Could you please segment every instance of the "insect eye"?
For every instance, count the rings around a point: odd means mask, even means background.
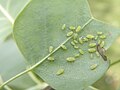
[[[66,26],[66,24],[63,24],[62,29],[63,30],[65,30]]]

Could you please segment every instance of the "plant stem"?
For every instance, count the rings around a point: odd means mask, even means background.
[[[120,63],[120,60],[118,60],[114,62],[109,66],[111,67],[119,63]]]
[[[92,86],[90,86],[88,87],[94,90],[100,90]]]
[[[0,10],[3,14],[4,15],[5,15],[7,19],[8,17],[8,19],[13,25],[14,21],[15,20],[11,17],[13,16],[9,16],[11,15],[5,10],[1,4],[0,5]]]
[[[6,85],[3,87],[7,90],[13,90],[13,89]],[[0,84],[4,83],[3,82],[3,80],[1,76],[0,77]]]
[[[45,83],[40,79],[38,79],[36,75],[31,71],[29,72],[28,73],[28,74],[35,83],[39,85],[40,84]]]
[[[41,64],[42,63],[50,56],[54,53],[60,48],[61,48],[61,45],[63,45],[67,42],[72,38],[72,36],[68,38],[64,41],[64,42],[57,47],[53,52],[49,54],[37,63],[26,70],[22,72],[11,78],[2,84],[0,87],[1,88],[12,81],[21,76],[31,71]],[[86,24],[87,25],[94,19],[92,18],[91,18],[83,25],[82,30],[85,26],[86,28]]]

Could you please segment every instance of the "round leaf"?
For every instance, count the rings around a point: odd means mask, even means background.
[[[34,69],[34,72],[44,79],[49,85],[58,90],[81,90],[87,87],[95,82],[105,73],[109,66],[109,61],[104,61],[102,57],[97,57],[94,53],[94,56],[91,60],[90,55],[90,53],[88,53],[88,42],[83,44],[84,45],[80,45],[80,48],[84,51],[84,55],[82,55],[73,62],[67,62],[65,58],[72,57],[77,53],[79,53],[78,49],[73,48],[73,46],[69,43],[72,41],[72,37],[67,38],[66,34],[70,31],[68,28],[70,26],[82,26],[82,31],[78,33],[79,37],[88,35],[89,34],[95,35],[98,31],[102,31],[108,37],[105,41],[105,48],[107,49],[113,41],[117,36],[118,35],[118,31],[114,28],[101,22],[95,20],[91,18],[91,14],[90,14],[88,5],[86,0],[54,0],[56,1],[50,0],[33,0],[27,6],[21,13],[18,17],[15,22],[14,29],[14,36],[18,46],[23,54],[30,65],[35,65],[37,62],[42,61],[42,62],[39,66]],[[54,53],[50,54],[48,50],[50,46],[54,46]],[[64,69],[64,73],[60,75],[56,75],[56,74],[59,69]],[[94,64],[98,65],[94,71],[90,69],[91,65],[95,65]],[[55,60],[51,61],[47,60],[48,56],[53,56]],[[64,50],[60,47],[63,43],[67,48],[67,50]],[[61,28],[65,23],[66,25],[66,30],[62,30]]]

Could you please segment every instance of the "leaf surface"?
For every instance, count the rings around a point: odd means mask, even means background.
[[[88,4],[86,0],[55,0],[57,1],[51,0],[33,0],[27,6],[20,14],[16,20],[15,22],[14,29],[14,36],[18,46],[24,56],[31,66],[32,65],[33,65],[40,61],[42,62],[38,67],[34,69],[34,72],[44,79],[48,84],[57,90],[81,90],[91,85],[103,76],[104,72],[105,73],[109,66],[109,61],[104,61],[102,57],[97,57],[95,54],[93,59],[90,58],[90,53],[88,53],[88,43],[84,43],[83,45],[80,45],[80,47],[85,53],[84,55],[80,55],[80,57],[76,59],[76,61],[72,63],[67,62],[66,59],[68,57],[73,56],[77,53],[79,53],[79,51],[78,50],[73,48],[73,46],[69,43],[72,41],[72,37],[66,37],[67,32],[69,32],[69,31],[68,27],[72,25],[76,27],[80,25],[81,27],[82,25],[82,30],[79,34],[79,37],[88,35],[89,34],[96,35],[97,31],[102,31],[107,37],[107,39],[105,39],[105,49],[108,49],[113,42],[113,40],[117,37],[119,32],[117,29],[110,26],[97,20],[93,19],[90,13]],[[56,73],[60,68],[64,69],[64,74],[60,75],[61,76],[56,75]],[[49,46],[53,46],[54,50],[52,54],[49,54],[48,50]],[[94,70],[90,70],[90,66],[94,64],[98,64],[98,67]],[[55,61],[53,62],[48,61],[47,58],[52,55],[55,59]],[[62,24],[66,24],[67,28],[66,30],[61,30]],[[63,50],[60,46],[63,44],[67,47],[67,50]]]

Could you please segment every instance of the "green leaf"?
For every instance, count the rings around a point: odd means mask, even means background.
[[[18,51],[14,41],[13,40],[9,40],[1,44],[0,45],[0,76],[2,77],[3,81],[3,82],[7,80],[17,74],[26,69],[26,65],[25,65],[23,57],[22,57]],[[9,84],[10,87],[14,89],[12,90],[23,90],[30,87],[34,85],[36,85],[36,83],[32,80],[28,74],[25,75],[17,79]]]
[[[18,0],[20,1],[16,0],[0,0],[0,42],[4,40],[6,37],[12,33],[12,25],[14,22],[14,20],[16,17],[26,4],[26,2],[27,4],[29,0]]]
[[[109,61],[104,61],[102,57],[98,57],[96,56],[95,55],[93,59],[90,58],[90,54],[87,52],[88,48],[88,43],[84,43],[86,44],[80,46],[85,53],[85,54],[76,59],[76,61],[72,63],[67,62],[65,58],[72,56],[77,53],[78,53],[78,50],[76,50],[71,46],[70,42],[72,41],[71,37],[66,37],[66,35],[69,30],[61,30],[62,24],[66,24],[67,27],[71,26],[71,25],[76,27],[80,25],[81,27],[82,25],[82,30],[79,34],[79,37],[84,36],[90,34],[95,35],[97,31],[102,31],[107,37],[105,45],[105,49],[109,48],[113,41],[117,36],[120,31],[104,23],[98,21],[92,18],[91,13],[90,15],[89,7],[86,0],[55,0],[57,1],[49,0],[33,0],[27,6],[20,14],[16,20],[15,22],[14,29],[14,36],[18,46],[23,54],[30,65],[34,65],[38,62],[42,62],[39,66],[34,69],[34,72],[44,79],[49,85],[58,90],[81,90],[91,85],[99,79],[101,78],[108,68],[109,66]],[[46,59],[51,55],[55,57],[55,61],[51,62]],[[64,73],[61,75],[56,75],[56,72],[60,69],[64,69]],[[90,66],[94,64],[98,64],[98,67],[94,70],[90,70]],[[55,47],[53,53],[49,54],[48,49],[51,46]],[[59,47],[64,43],[68,50],[64,50]]]

